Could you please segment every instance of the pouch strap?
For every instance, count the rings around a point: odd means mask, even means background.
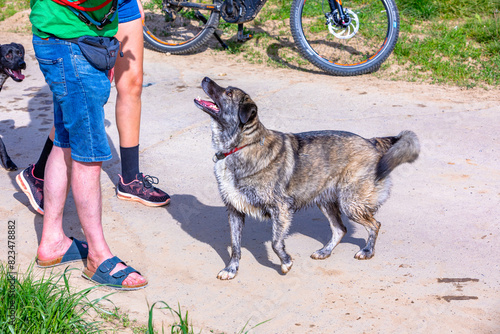
[[[102,30],[104,26],[113,22],[117,16],[117,12],[118,0],[107,0],[102,4],[98,6],[89,8],[82,7],[72,3],[72,2],[65,0],[52,0],[52,1],[66,7],[70,10],[83,22],[88,25],[94,25],[98,30]],[[85,12],[90,11],[94,11],[102,8],[111,2],[112,2],[109,12],[105,14],[103,18],[100,22],[93,19],[90,15]],[[82,3],[80,2],[74,2],[77,3]]]

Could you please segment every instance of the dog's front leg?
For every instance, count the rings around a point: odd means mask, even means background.
[[[290,211],[282,208],[278,208],[272,216],[273,226],[273,234],[272,247],[274,251],[280,259],[281,263],[281,270],[284,274],[288,273],[292,266],[293,262],[291,256],[285,251],[285,247],[284,240],[288,232],[289,228],[291,224],[291,216]]]
[[[1,162],[5,169],[12,171],[17,170],[18,168],[14,162],[11,159],[7,153],[5,146],[2,139],[0,137],[0,158]]]
[[[227,280],[232,279],[235,277],[239,267],[239,261],[241,257],[241,236],[245,218],[245,214],[239,212],[232,206],[228,205],[228,211],[229,221],[231,236],[231,258],[229,263],[226,268],[220,271],[217,277],[222,280]]]
[[[0,73],[0,92],[2,89],[3,85],[5,82],[9,77],[9,76],[4,73],[3,72],[3,68],[0,67],[0,71],[1,69],[2,73]]]

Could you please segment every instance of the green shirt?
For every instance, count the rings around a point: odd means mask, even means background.
[[[98,30],[95,25],[87,25],[76,16],[70,9],[51,0],[30,0],[31,13],[30,18],[33,34],[43,38],[53,35],[63,39],[77,38],[83,36],[100,36],[111,37],[116,34],[118,27],[118,14],[111,24],[104,26],[102,30]],[[111,3],[99,10],[90,12],[85,12],[99,23],[109,11]],[[82,7],[95,7],[101,5],[104,0],[87,0]]]

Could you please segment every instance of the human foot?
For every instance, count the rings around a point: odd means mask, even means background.
[[[35,165],[31,165],[16,176],[16,181],[19,186],[23,192],[27,195],[30,203],[35,211],[36,211],[42,215],[44,215],[44,211],[43,192],[43,188],[44,180],[39,178],[35,177],[34,172]]]
[[[166,205],[170,202],[170,196],[161,189],[154,187],[154,184],[158,184],[158,178],[140,173],[136,175],[136,179],[126,184],[125,184],[121,175],[119,175],[120,179],[116,189],[117,191],[117,197],[120,199],[139,202],[145,205],[154,207]]]
[[[52,244],[45,243],[38,248],[37,255],[37,259],[36,259],[38,267],[46,268],[79,261],[87,258],[88,254],[88,244],[84,241],[80,241],[72,237],[70,238],[65,238],[60,242]]]
[[[121,260],[115,256],[104,261],[96,267],[94,261],[89,261],[87,268],[85,268],[82,274],[83,277],[99,284],[109,285],[109,287],[121,290],[137,290],[146,287],[148,284],[147,280],[135,269],[127,265]]]

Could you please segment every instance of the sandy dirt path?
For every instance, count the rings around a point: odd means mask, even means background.
[[[354,78],[339,78],[299,71],[238,63],[222,54],[209,51],[192,56],[170,56],[146,50],[141,143],[141,171],[160,178],[159,186],[172,194],[172,204],[165,208],[152,208],[116,199],[115,188],[119,173],[118,138],[114,117],[115,89],[106,107],[108,134],[115,158],[102,166],[103,226],[113,252],[148,277],[151,286],[141,291],[114,294],[111,298],[118,307],[140,323],[147,323],[148,305],[160,300],[187,311],[197,332],[236,333],[248,322],[250,327],[269,319],[251,332],[258,333],[498,333],[500,329],[500,270],[498,257],[500,202],[500,94],[499,90],[472,90],[381,80],[368,75]],[[228,260],[229,232],[226,211],[220,199],[214,178],[209,117],[194,106],[193,98],[204,95],[199,82],[208,75],[223,86],[232,85],[244,89],[258,103],[261,121],[269,128],[289,132],[329,129],[351,131],[366,137],[395,135],[404,129],[411,129],[419,135],[422,146],[421,156],[415,164],[402,166],[394,171],[392,195],[376,216],[382,224],[374,258],[368,261],[357,261],[352,257],[364,244],[368,233],[361,227],[348,222],[348,233],[329,259],[316,262],[309,255],[329,240],[330,232],[327,220],[316,207],[295,214],[286,245],[295,262],[290,274],[281,275],[278,259],[270,247],[271,223],[248,219],[243,234],[243,247],[239,273],[233,281],[219,281],[215,277]],[[26,79],[20,84],[9,80],[0,94],[0,133],[13,160],[23,169],[36,160],[52,123],[51,96],[37,65],[29,35],[1,33],[0,43],[21,42],[27,49]],[[0,174],[0,221],[4,227],[0,235],[0,260],[6,260],[7,220],[16,220],[17,264],[24,270],[33,261],[41,234],[42,218],[27,206],[28,200],[15,183],[16,173],[2,170]],[[71,195],[65,210],[66,233],[84,239]],[[156,327],[173,322],[170,312],[159,310],[155,312]],[[75,272],[70,281],[77,289],[92,286]],[[110,291],[101,287],[93,295],[104,295]]]

